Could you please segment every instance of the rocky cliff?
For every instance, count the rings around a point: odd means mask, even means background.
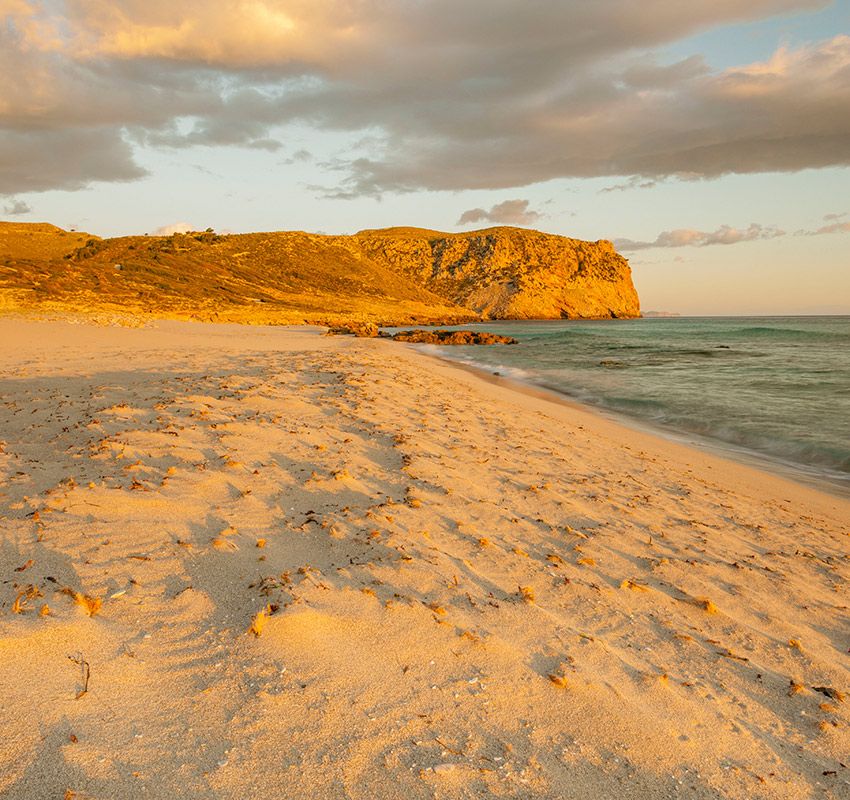
[[[639,316],[639,305],[627,263],[607,241],[587,242],[515,228],[497,228],[466,234],[449,234],[411,228],[364,231],[352,236],[324,236],[291,231],[223,236],[210,232],[157,237],[98,238],[45,225],[0,224],[0,308],[85,311],[120,310],[135,314],[264,323],[316,322],[333,323],[348,319],[390,324],[463,322],[483,318],[606,318]]]
[[[499,227],[470,233],[450,234],[413,228],[401,228],[363,231],[352,237],[336,237],[340,244],[376,263],[403,274],[432,292],[493,319],[612,318],[636,317],[640,315],[639,301],[627,260],[618,254],[609,240],[590,242],[518,228]]]

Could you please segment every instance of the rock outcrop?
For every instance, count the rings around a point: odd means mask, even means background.
[[[414,330],[400,331],[392,336],[392,340],[410,343],[417,343],[441,345],[478,345],[517,344],[517,340],[512,337],[486,332],[482,332],[463,330],[459,331],[439,330],[426,330],[416,329]]]
[[[379,336],[380,332],[379,328],[376,324],[369,322],[358,323],[357,321],[343,326],[333,327],[329,328],[325,335],[334,336],[354,336],[357,338],[375,338]]]
[[[413,228],[401,228],[363,231],[351,237],[335,237],[340,244],[370,260],[407,276],[432,292],[492,319],[619,318],[640,317],[640,306],[627,260],[617,253],[609,240],[590,242],[518,228],[500,227],[470,233],[450,234]]]

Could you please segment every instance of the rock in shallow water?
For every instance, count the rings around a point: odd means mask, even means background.
[[[417,329],[413,330],[401,331],[392,336],[393,340],[414,343],[422,343],[442,345],[479,345],[516,344],[517,340],[511,337],[485,332],[436,330],[428,330]]]

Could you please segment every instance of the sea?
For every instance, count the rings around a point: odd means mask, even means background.
[[[674,438],[758,463],[843,494],[850,493],[850,316],[812,316],[804,317],[680,317],[621,320],[510,321],[461,326],[457,329],[479,329],[514,336],[519,344],[511,346],[427,348],[444,357],[546,389]]]

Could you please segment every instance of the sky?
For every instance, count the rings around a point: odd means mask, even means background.
[[[105,236],[213,228],[219,231],[307,230],[334,234],[402,224],[455,232],[505,224],[530,227],[579,239],[610,239],[630,261],[643,308],[691,314],[850,314],[850,0],[560,0],[0,0],[0,219],[48,222]]]

